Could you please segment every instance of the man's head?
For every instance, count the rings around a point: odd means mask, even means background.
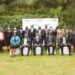
[[[41,27],[41,26],[39,26],[38,28],[40,31]]]
[[[26,26],[25,29],[28,30],[28,26]]]
[[[47,29],[47,25],[45,25],[46,30]]]
[[[31,25],[31,28],[34,28],[34,25]]]

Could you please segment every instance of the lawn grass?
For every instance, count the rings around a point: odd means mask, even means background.
[[[22,56],[10,57],[8,53],[6,52],[2,53],[0,53],[0,75],[75,75],[75,54],[71,55],[73,56],[67,56],[69,55],[62,56],[58,54],[54,56],[50,55],[52,56],[45,55],[41,56],[32,56],[34,55],[28,56]]]

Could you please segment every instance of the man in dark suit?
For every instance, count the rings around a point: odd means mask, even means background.
[[[5,43],[8,48],[9,48],[10,44],[10,40],[12,36],[12,30],[11,32],[10,28],[9,26],[5,32]]]
[[[45,25],[45,29],[42,29],[41,33],[42,43],[44,43],[45,49],[47,48],[46,44],[46,40],[45,40],[47,36],[49,31],[47,27],[47,25]]]
[[[43,55],[43,49],[42,42],[41,38],[38,33],[36,33],[36,37],[34,38],[33,43],[34,55],[36,55],[36,47],[41,47],[41,55]]]
[[[41,34],[42,31],[41,26],[39,26],[37,31],[40,37],[41,37],[42,33]]]
[[[53,47],[52,55],[54,55],[55,47],[56,49],[56,39],[54,35],[50,32],[49,32],[48,36],[47,34],[46,42],[49,55],[50,55],[50,47]]]
[[[24,47],[28,47],[28,51],[27,56],[29,55],[30,49],[31,41],[27,34],[26,35],[25,33],[24,38],[22,41],[21,50],[21,54],[23,57],[23,49]]]
[[[69,51],[69,55],[71,55],[71,39],[70,41],[69,37],[66,36],[66,33],[63,33],[63,37],[60,38],[60,45],[59,43],[60,46],[62,55],[64,55],[63,51],[63,47],[68,47]]]
[[[27,25],[25,28],[25,30],[23,30],[22,37],[23,35],[23,39],[25,34],[27,34],[29,37],[29,30]]]
[[[31,47],[32,49],[33,41],[33,40],[35,36],[36,32],[36,30],[32,24],[31,27],[32,28],[30,28],[28,33],[29,37],[31,40]]]

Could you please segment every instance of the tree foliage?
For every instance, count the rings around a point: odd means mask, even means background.
[[[74,22],[75,14],[75,0],[0,0],[0,25],[4,26],[8,26],[8,25],[12,27],[13,26],[20,26],[21,24],[22,17],[23,18],[37,18],[35,17],[40,18],[44,18],[42,17],[46,18],[49,17],[47,18],[52,17],[58,17],[59,19],[60,24],[62,24],[68,27],[68,26],[70,27],[71,25],[71,27],[75,26],[74,24],[75,20]]]

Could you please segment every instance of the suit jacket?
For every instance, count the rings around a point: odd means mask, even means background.
[[[30,28],[28,33],[29,37],[30,38],[34,38],[36,34],[36,29],[33,29],[33,33]]]
[[[27,39],[27,43],[29,47],[31,45],[31,41],[28,37]],[[24,39],[22,39],[22,43],[20,44],[24,45]]]
[[[40,45],[38,44],[42,45],[42,42],[40,37],[39,36],[39,41],[37,41],[36,36],[33,41],[33,45],[36,45],[34,44]]]
[[[41,36],[42,38],[46,38],[46,33],[44,29],[41,31]]]
[[[5,33],[5,40],[8,42],[10,42],[10,40],[12,36],[12,32],[10,31],[11,32],[7,31]]]
[[[29,37],[29,29],[27,30],[23,30],[22,35],[23,39],[25,34],[27,34]]]
[[[67,45],[71,45],[71,40],[67,37],[65,35],[66,43]],[[64,45],[63,42],[63,36],[62,38],[61,36],[59,45]]]
[[[46,39],[46,44],[50,44],[50,41],[52,45],[56,45],[56,37],[53,35],[52,34],[49,38],[49,35]]]

